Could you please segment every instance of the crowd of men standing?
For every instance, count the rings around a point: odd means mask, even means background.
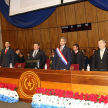
[[[86,50],[82,49],[83,50],[79,51],[79,46],[78,44],[74,44],[73,46],[73,50],[66,46],[66,40],[63,36],[60,40],[60,46],[58,46],[58,48],[51,50],[50,63],[50,67],[51,69],[64,70],[69,70],[72,63],[73,64],[78,64],[79,66],[79,70],[83,71],[86,70],[87,70],[87,66],[89,63],[90,67],[90,70],[107,71],[108,69],[108,52],[106,47],[106,43],[105,40],[99,40],[98,43],[99,50],[93,49],[93,55],[89,57],[91,58],[89,60],[87,56],[86,55]],[[10,67],[10,62],[14,68],[15,63],[24,63],[25,61],[25,57],[24,59],[23,53],[20,52],[20,49],[16,48],[14,52],[14,50],[10,48],[10,44],[11,45],[9,41],[5,42],[5,47],[0,53],[0,66],[5,67]],[[35,42],[33,45],[33,51],[27,53],[27,57],[26,59],[29,59],[36,60],[40,59],[40,67],[42,70],[46,62],[47,57],[44,51],[40,50],[40,46],[38,42]]]

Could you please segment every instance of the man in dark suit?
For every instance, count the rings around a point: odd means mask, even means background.
[[[19,56],[20,58],[19,62],[21,63],[25,63],[25,59],[22,52],[21,54],[20,52]]]
[[[40,60],[40,69],[43,69],[46,62],[46,57],[45,52],[39,49],[40,47],[40,46],[38,42],[35,42],[33,48],[34,46],[34,50],[30,52],[30,59],[33,60]]]
[[[97,50],[94,52],[92,64],[92,70],[103,71],[108,71],[108,49],[106,48],[106,44],[105,40],[99,40],[98,43],[99,50]]]
[[[7,41],[6,40],[5,45],[6,48],[1,51],[1,55],[2,67],[10,67],[10,63],[12,63],[12,67],[14,67],[15,61],[15,55],[14,50],[10,48],[10,43],[11,42]]]
[[[85,66],[85,62],[84,55],[81,51],[77,50],[79,49],[79,45],[78,44],[74,44],[73,46],[72,57],[72,64],[79,64],[79,70],[85,71],[84,70]]]
[[[92,67],[92,63],[94,53],[96,50],[97,49],[93,49],[92,52],[93,55],[91,56],[90,57],[90,72],[92,70],[91,67]]]
[[[27,55],[26,60],[29,60],[30,58],[30,52],[27,52]]]
[[[85,61],[85,65],[84,69],[87,70],[87,65],[88,67],[89,61],[88,56],[86,56],[86,50],[82,49],[81,52],[83,52]]]
[[[53,60],[53,67],[54,69],[58,69],[58,70],[69,70],[70,69],[71,61],[73,59],[71,58],[71,49],[69,48],[65,45],[66,44],[66,39],[63,37],[60,39],[60,47],[59,48],[56,48],[55,55]],[[63,55],[63,56],[60,55]],[[64,61],[65,58],[65,61]],[[59,54],[61,54],[59,55]],[[65,56],[63,57],[63,56]]]
[[[19,48],[15,49],[15,63],[20,63],[20,59],[19,54],[20,54],[20,50],[18,49]]]

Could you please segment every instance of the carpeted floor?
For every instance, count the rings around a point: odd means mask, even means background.
[[[31,103],[22,102],[20,101],[16,103],[10,103],[12,104],[5,102],[1,102],[0,100],[0,108],[32,108],[31,105]]]

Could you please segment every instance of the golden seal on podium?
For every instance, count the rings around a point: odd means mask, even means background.
[[[74,68],[74,66],[70,66],[70,70],[73,70]]]
[[[29,71],[24,72],[20,77],[19,82],[19,88],[22,95],[27,98],[32,98],[35,93],[37,88],[40,87],[40,82],[41,82],[39,77],[35,72]]]

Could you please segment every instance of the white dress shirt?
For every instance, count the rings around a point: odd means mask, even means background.
[[[7,49],[7,52],[9,48],[6,48],[5,47],[5,52],[6,50]]]
[[[104,54],[106,48],[104,48],[103,51],[103,56]],[[101,56],[101,52],[102,50],[100,48],[100,58]],[[102,56],[101,60],[103,58]]]
[[[35,57],[38,51],[39,50],[35,50],[34,49],[33,54],[32,56]],[[36,53],[34,52],[36,51]]]
[[[62,50],[63,50],[63,49],[65,46],[66,45],[62,46],[60,46],[60,52]],[[61,49],[61,47],[63,48]]]

